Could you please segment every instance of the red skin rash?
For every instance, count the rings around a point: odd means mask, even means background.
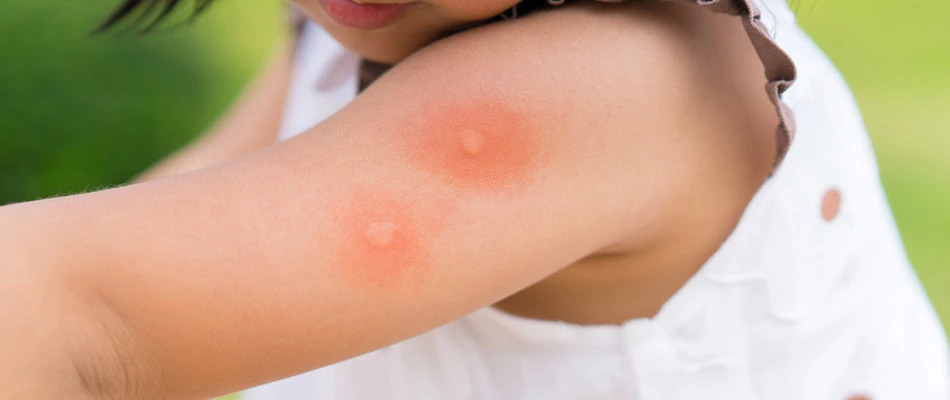
[[[503,101],[487,96],[479,96],[474,94],[461,101],[455,101],[433,106],[421,113],[424,117],[405,126],[407,152],[413,164],[433,173],[450,186],[493,193],[510,192],[527,183],[538,169],[543,146],[542,136],[537,128],[529,123],[524,110],[514,109]]]
[[[413,277],[420,277],[430,269],[429,251],[432,236],[437,225],[429,221],[424,221],[431,212],[424,212],[397,194],[373,192],[356,195],[341,204],[335,211],[331,224],[331,247],[338,256],[334,262],[339,268],[341,280],[374,290],[382,290],[405,286],[400,284]]]
[[[457,190],[446,193],[420,193],[414,189],[396,192],[374,189],[365,191],[340,204],[333,212],[333,242],[330,247],[337,253],[342,279],[373,291],[382,292],[406,287],[431,274],[430,250],[433,237],[440,231],[443,218],[450,213],[465,191],[466,196],[510,194],[534,178],[540,164],[543,142],[540,130],[529,124],[524,110],[515,109],[489,96],[478,97],[473,95],[460,102],[426,106],[422,119],[404,122],[396,131],[395,150],[407,155],[412,164],[430,173],[432,177]]]

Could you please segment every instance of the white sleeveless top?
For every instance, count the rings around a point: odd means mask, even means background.
[[[650,319],[636,319],[618,326],[585,326],[520,318],[489,307],[420,336],[347,361],[244,392],[244,400],[364,399],[425,400],[476,399],[626,399],[649,400],[702,399],[888,399],[901,400],[950,399],[950,372],[944,331],[907,260],[880,183],[876,162],[855,101],[836,69],[798,26],[783,0],[754,0],[762,11],[761,19],[770,36],[795,62],[799,78],[781,98],[793,113],[797,134],[783,163],[752,200],[734,232],[716,254]],[[303,36],[281,136],[282,140],[304,131],[346,105],[357,95],[359,56],[348,51],[317,25],[307,24]],[[827,193],[841,193],[841,211],[829,222],[822,217],[821,205]]]

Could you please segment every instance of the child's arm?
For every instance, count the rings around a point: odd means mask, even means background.
[[[346,109],[304,135],[231,163],[182,176],[89,194],[0,208],[3,273],[25,283],[10,295],[0,289],[0,355],[1,398],[62,398],[62,389],[85,390],[93,398],[199,398],[225,393],[337,362],[416,335],[502,299],[590,253],[619,244],[632,249],[650,246],[696,210],[714,209],[738,215],[752,191],[732,155],[738,154],[729,102],[708,102],[706,82],[691,65],[702,62],[683,35],[664,20],[641,13],[606,13],[577,8],[483,28],[441,41],[398,65]]]
[[[274,144],[280,124],[290,79],[292,74],[293,46],[291,39],[286,41],[275,52],[268,63],[229,111],[206,133],[140,175],[136,180],[140,182],[197,170],[232,160],[270,145]]]

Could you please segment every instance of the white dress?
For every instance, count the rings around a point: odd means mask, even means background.
[[[649,400],[702,399],[886,399],[901,400],[950,399],[950,373],[945,333],[906,257],[881,186],[871,146],[853,97],[833,65],[798,27],[784,0],[755,0],[768,35],[791,57],[797,68],[797,82],[781,97],[793,114],[797,133],[782,164],[749,204],[739,225],[719,251],[675,294],[654,318],[632,320],[620,326],[584,326],[519,318],[489,307],[415,338],[331,366],[249,390],[242,395],[244,400],[365,399],[432,400],[471,399],[626,399]],[[308,24],[304,30],[281,138],[286,139],[309,128],[351,101],[357,93],[359,57],[341,46],[317,25]],[[821,204],[830,193],[840,194],[841,210],[829,221],[822,217]]]

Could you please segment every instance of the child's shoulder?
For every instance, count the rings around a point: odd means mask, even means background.
[[[656,2],[631,2],[616,4],[585,2],[535,13],[526,17],[493,24],[459,34],[430,46],[404,63],[405,70],[454,70],[458,75],[444,78],[484,87],[500,88],[515,101],[535,104],[542,124],[555,123],[586,136],[596,132],[606,158],[631,157],[637,160],[626,170],[617,172],[630,176],[632,192],[618,188],[617,195],[648,203],[649,220],[631,220],[631,237],[610,249],[632,249],[682,223],[709,223],[710,243],[718,243],[728,235],[748,201],[768,175],[775,156],[777,115],[763,88],[766,82],[763,66],[738,18],[715,14],[694,6]],[[432,63],[431,68],[420,68],[422,63]]]
[[[665,266],[663,282],[683,281],[693,274],[731,233],[749,202],[769,174],[775,158],[777,115],[766,93],[764,69],[738,18],[710,13],[694,6],[654,3],[609,4],[579,3],[469,30],[428,46],[400,63],[363,94],[390,104],[415,96],[429,103],[464,103],[487,96],[520,111],[530,127],[543,133],[547,165],[542,166],[544,193],[558,193],[559,235],[583,243],[601,240],[601,246],[586,249],[586,256],[651,254],[660,256],[627,265],[632,270]],[[661,304],[679,285],[673,284],[669,294],[655,288],[649,290]],[[598,319],[588,312],[598,307],[584,307],[584,320]],[[617,314],[628,317],[641,311],[617,310]],[[497,122],[486,116],[485,124]]]
[[[767,78],[739,18],[714,14],[694,6],[658,3],[596,4],[590,2],[539,11],[517,19],[484,25],[440,40],[401,61],[321,128],[346,128],[349,142],[372,143],[375,165],[387,171],[414,171],[421,167],[434,172],[421,183],[429,187],[444,181],[431,178],[446,175],[450,189],[465,188],[463,203],[473,205],[460,213],[465,221],[488,219],[495,230],[478,233],[478,241],[504,241],[506,250],[529,236],[532,244],[517,245],[517,259],[502,263],[515,271],[543,264],[559,270],[586,255],[664,253],[663,260],[652,259],[651,265],[676,266],[663,271],[687,279],[731,233],[748,202],[766,178],[774,160],[777,116],[763,88]],[[399,156],[405,148],[420,149],[408,158]]]

